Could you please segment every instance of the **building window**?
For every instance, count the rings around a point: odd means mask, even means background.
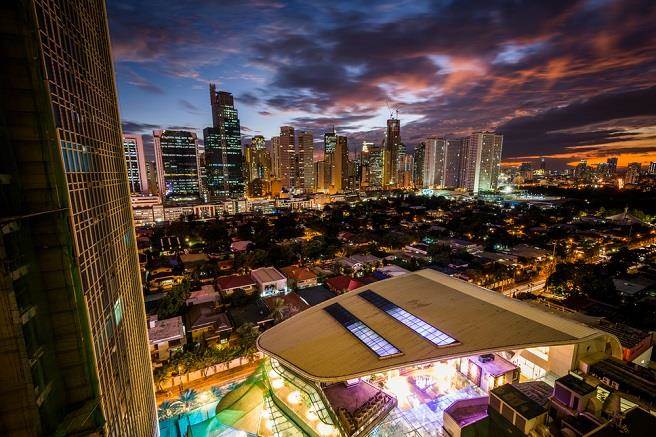
[[[446,346],[456,344],[456,340],[428,323],[406,311],[380,295],[370,290],[366,290],[358,295],[366,300],[415,332],[424,338],[430,341],[437,346]]]

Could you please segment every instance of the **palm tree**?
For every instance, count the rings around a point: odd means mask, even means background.
[[[258,326],[252,323],[246,323],[239,327],[236,331],[238,338],[238,344],[241,355],[248,358],[249,363],[253,361],[257,350],[255,342],[260,332]]]
[[[273,302],[270,315],[274,320],[277,324],[285,318],[285,314],[289,307],[285,303],[285,301],[281,298],[274,298]]]
[[[196,390],[192,389],[186,389],[180,396],[180,401],[184,406],[187,411],[191,409],[197,398],[198,394]]]
[[[158,410],[158,415],[160,419],[165,419],[170,417],[176,414],[176,408],[175,404],[170,402],[171,401],[164,401],[159,405]]]
[[[216,399],[220,399],[223,397],[224,391],[218,386],[212,386],[210,390],[212,394]]]

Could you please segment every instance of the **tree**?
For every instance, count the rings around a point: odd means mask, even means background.
[[[241,355],[247,358],[249,362],[252,362],[257,351],[256,344],[256,340],[260,333],[259,327],[252,323],[244,323],[236,330],[238,347]]]
[[[185,410],[189,411],[195,403],[197,399],[198,395],[197,391],[193,389],[186,389],[181,395],[179,399],[185,407]]]
[[[272,307],[270,315],[277,324],[284,319],[287,311],[289,309],[285,302],[282,298],[274,298]]]
[[[187,278],[184,278],[181,283],[173,287],[163,298],[158,308],[158,319],[162,320],[179,315],[186,304],[186,300],[189,296],[190,282]]]

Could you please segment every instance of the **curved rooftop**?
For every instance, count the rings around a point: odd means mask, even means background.
[[[435,361],[505,350],[579,343],[601,337],[613,342],[613,350],[620,350],[619,342],[611,335],[491,291],[431,270],[423,270],[364,286],[317,305],[277,325],[261,334],[256,343],[259,349],[304,376],[313,380],[325,382],[344,380],[386,370]]]

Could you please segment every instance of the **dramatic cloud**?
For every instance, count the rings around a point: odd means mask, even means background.
[[[316,139],[333,126],[347,134],[352,150],[363,140],[381,142],[388,111],[400,111],[403,140],[411,147],[428,135],[464,135],[473,130],[496,129],[505,134],[504,160],[511,162],[545,156],[558,163],[569,163],[581,158],[600,160],[611,154],[626,155],[621,159],[656,160],[654,133],[656,113],[656,2],[649,0],[556,0],[539,2],[524,0],[473,0],[422,2],[356,2],[340,0],[319,4],[291,1],[214,2],[203,0],[173,3],[162,0],[135,3],[115,1],[108,4],[123,116],[133,120],[158,120],[164,125],[179,122],[202,126],[209,121],[207,82],[213,81],[236,96],[241,121],[271,137],[285,124],[313,131]],[[167,114],[152,114],[142,100],[172,101]]]

